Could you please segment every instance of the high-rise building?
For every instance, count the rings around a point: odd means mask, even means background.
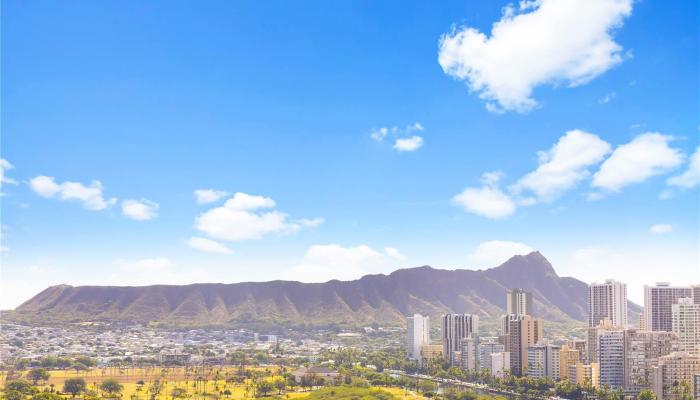
[[[510,359],[510,352],[499,352],[497,353],[490,353],[490,364],[489,368],[491,371],[492,375],[500,378],[504,378],[511,370]]]
[[[550,378],[554,380],[560,379],[560,350],[561,350],[560,346],[552,345],[545,340],[543,340],[536,344],[528,347],[528,362],[527,375],[536,378]]]
[[[506,307],[507,311],[507,314],[522,315],[532,315],[532,297],[531,293],[519,288],[507,291],[507,303]]]
[[[582,362],[580,355],[580,351],[576,349],[570,347],[566,344],[561,346],[560,355],[560,375],[559,373],[561,379],[568,378],[568,373],[570,365],[575,365]]]
[[[687,352],[693,354],[700,355],[700,304],[695,304],[692,298],[680,298],[677,303],[672,305],[672,330],[678,337],[679,351]]]
[[[624,332],[621,330],[608,330],[599,335],[598,347],[600,371],[599,380],[600,386],[608,386],[614,389],[622,388],[624,384]]]
[[[676,352],[659,358],[658,365],[652,368],[652,389],[656,395],[658,400],[684,400],[693,396],[693,380],[695,374],[700,374],[700,356],[680,352]]]
[[[478,347],[479,361],[479,369],[490,369],[491,365],[491,354],[496,353],[501,353],[505,351],[505,346],[501,343],[494,337],[483,337],[479,339]]]
[[[690,288],[692,288],[694,303],[699,304],[700,304],[700,284],[696,285],[694,285]]]
[[[659,358],[669,354],[673,351],[677,341],[676,333],[659,331],[658,332],[629,329],[624,332],[624,391],[626,395],[633,396],[637,396],[642,389],[650,387],[651,375],[652,367],[657,363]]]
[[[510,353],[510,362],[512,373],[517,376],[521,376],[527,373],[528,367],[527,362],[528,358],[528,347],[534,345],[543,339],[543,325],[542,320],[536,319],[528,315],[510,315],[507,321],[508,333],[505,337],[505,345],[506,351]]]
[[[581,386],[588,385],[597,388],[599,383],[599,365],[596,363],[587,364],[581,363],[576,363],[578,364],[568,366],[568,380]]]
[[[429,317],[418,314],[414,314],[413,316],[407,318],[407,326],[406,351],[409,359],[417,360],[421,360],[421,350],[422,346],[430,343],[430,332],[429,334],[430,326]]]
[[[462,339],[467,338],[478,333],[478,316],[469,314],[447,314],[442,316],[442,331],[443,355],[453,364],[459,364],[461,360],[455,357],[455,352],[460,352]]]
[[[607,331],[616,330],[620,330],[623,328],[613,325],[611,320],[605,319],[599,323],[597,327],[589,327],[587,333],[587,347],[586,351],[587,355],[587,361],[590,363],[599,363],[599,355],[598,346],[599,338],[601,334]]]
[[[646,327],[646,321],[645,314],[642,310],[642,313],[637,317],[639,318],[638,323],[638,329],[644,331],[648,330]]]
[[[478,346],[477,339],[473,335],[462,339],[461,344],[461,361],[460,366],[463,370],[475,372],[479,369],[478,362]]]
[[[681,298],[693,297],[693,289],[689,287],[684,287],[672,286],[668,283],[658,283],[654,286],[645,286],[644,299],[645,329],[653,331],[672,331],[672,305],[676,303]]]
[[[588,300],[588,327],[595,327],[603,320],[609,319],[616,326],[623,327],[627,325],[627,291],[626,284],[613,280],[607,280],[602,284],[594,283],[589,285]]]

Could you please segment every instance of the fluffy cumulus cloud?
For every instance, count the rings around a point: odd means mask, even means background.
[[[674,230],[673,229],[672,225],[668,224],[655,224],[657,225],[653,225],[650,229],[650,232],[654,234],[665,234],[670,233]]]
[[[489,172],[482,175],[482,187],[477,187],[467,188],[459,194],[453,197],[452,201],[456,204],[461,206],[468,212],[493,219],[503,219],[512,215],[516,209],[516,205],[510,196],[502,191],[498,186],[498,182],[502,178],[502,174],[498,172]]]
[[[291,268],[288,274],[289,279],[307,282],[323,282],[334,279],[345,280],[357,279],[369,273],[390,272],[396,268],[396,262],[402,258],[398,250],[387,246],[384,252],[373,249],[366,245],[361,245],[354,247],[346,247],[335,244],[328,245],[314,245],[310,247],[299,264]]]
[[[15,168],[10,162],[5,159],[0,158],[0,189],[5,184],[16,184],[17,182],[13,179],[9,178],[7,175],[7,171]]]
[[[124,216],[139,221],[144,221],[156,218],[159,207],[160,206],[156,203],[146,199],[134,200],[136,199],[130,199],[122,201],[122,212]]]
[[[628,185],[644,181],[653,176],[669,172],[680,165],[685,158],[682,152],[668,146],[673,137],[656,133],[642,133],[628,143],[619,146],[611,153],[611,145],[594,134],[580,130],[572,130],[565,133],[549,150],[538,152],[538,167],[533,171],[526,174],[509,186],[507,192],[500,189],[499,182],[504,175],[494,172],[483,174],[481,187],[469,187],[453,198],[453,202],[464,207],[468,212],[494,219],[502,219],[511,216],[518,207],[534,205],[539,202],[552,202],[578,185],[585,180],[589,180],[592,187],[596,190],[588,194],[588,200],[602,200],[610,191],[618,191]],[[697,151],[692,157],[687,171],[668,180],[667,184],[683,187],[692,187],[697,184],[700,177],[700,156]],[[598,171],[591,177],[591,168],[599,166]],[[662,199],[671,195],[663,193]]]
[[[676,186],[685,189],[691,189],[700,185],[700,145],[698,147],[690,158],[687,170],[680,174],[672,177],[667,180],[667,185]]]
[[[323,219],[304,219],[297,221],[290,221],[287,214],[273,209],[277,206],[271,198],[238,192],[222,206],[211,209],[198,216],[195,221],[196,229],[215,239],[230,241],[236,241],[254,239],[258,239],[270,234],[280,234],[293,233],[304,227],[314,227],[322,223]]]
[[[226,246],[220,243],[213,240],[201,237],[191,237],[187,242],[188,246],[194,249],[199,250],[205,252],[223,254],[231,254],[232,250]]]
[[[610,145],[596,135],[579,130],[568,131],[550,150],[538,153],[539,165],[536,170],[525,175],[513,186],[516,193],[525,190],[532,191],[540,201],[552,201],[573,187],[590,174],[587,168],[602,161],[611,149]]]
[[[495,240],[480,243],[473,252],[468,257],[469,261],[476,264],[475,266],[481,266],[492,267],[500,265],[515,255],[525,255],[535,251],[530,247],[523,243],[518,242]]]
[[[123,260],[118,260],[114,262],[118,267],[124,271],[132,272],[159,271],[168,270],[174,267],[174,263],[167,258],[163,257],[157,258],[149,258],[129,261]]]
[[[194,191],[195,197],[198,204],[206,204],[210,203],[215,202],[227,196],[229,193],[225,191],[210,189],[199,189]]]
[[[509,110],[524,112],[536,106],[537,102],[532,96],[533,88],[542,85],[559,85],[576,86],[586,83],[623,61],[622,47],[613,40],[612,33],[632,11],[632,0],[543,0],[529,1],[523,0],[517,10],[511,6],[505,8],[501,19],[493,24],[490,36],[474,28],[466,26],[459,27],[440,38],[438,60],[445,73],[457,79],[465,81],[471,90],[487,101],[487,108],[494,111]]]
[[[82,203],[84,207],[90,210],[104,210],[117,202],[115,198],[106,199],[103,195],[103,187],[100,181],[94,180],[87,186],[77,182],[66,181],[62,183],[57,183],[53,177],[45,176],[38,176],[31,179],[29,183],[32,190],[40,196],[48,198],[57,198],[61,200],[78,201]]]
[[[680,151],[669,146],[672,137],[658,133],[645,133],[636,137],[628,143],[618,146],[609,158],[604,162],[594,176],[592,186],[605,191],[618,191],[626,186],[642,182],[654,176],[666,173],[680,165],[683,161],[683,155]]]
[[[400,138],[395,141],[393,148],[398,151],[403,152],[410,152],[418,150],[423,144],[423,138],[419,136],[415,135],[408,138]]]

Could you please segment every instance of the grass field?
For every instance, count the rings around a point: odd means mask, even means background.
[[[84,378],[88,389],[100,395],[99,384],[108,379],[114,379],[124,386],[121,395],[121,400],[150,400],[150,390],[157,380],[160,384],[160,390],[155,399],[160,400],[175,400],[179,398],[236,400],[253,398],[255,383],[263,380],[274,381],[282,378],[284,371],[276,367],[265,368],[249,367],[245,370],[257,375],[255,379],[237,378],[238,382],[233,381],[240,375],[239,368],[227,367],[185,368],[181,367],[169,368],[157,367],[153,368],[96,368],[82,371],[68,370],[49,370],[50,379],[37,383],[39,390],[51,390],[60,391],[65,380],[71,378]],[[281,391],[275,389],[265,398],[300,399],[310,396],[310,391],[294,386]],[[412,400],[424,399],[424,397],[400,388],[381,388],[382,391],[391,394],[396,399]],[[6,373],[0,373],[0,387],[4,387]],[[22,377],[26,379],[26,371]],[[175,392],[181,393],[174,397]]]

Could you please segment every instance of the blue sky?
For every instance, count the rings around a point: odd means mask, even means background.
[[[641,301],[642,284],[663,280],[681,284],[700,282],[699,129],[700,101],[698,3],[694,1],[566,0],[510,5],[506,2],[446,1],[266,2],[94,2],[4,1],[2,25],[2,286],[0,308],[14,307],[50,284],[144,284],[289,279],[320,281],[335,277],[345,279],[424,264],[447,268],[493,267],[509,255],[539,249],[560,273],[589,281],[616,278],[629,282],[632,299]],[[226,191],[217,201],[198,205],[195,190]]]

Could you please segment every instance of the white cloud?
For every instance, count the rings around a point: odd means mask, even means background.
[[[323,218],[309,219],[304,219],[294,222],[289,222],[287,214],[275,210],[267,211],[260,210],[274,208],[277,204],[271,199],[266,197],[249,195],[244,193],[238,192],[221,207],[217,207],[204,212],[195,219],[195,228],[215,239],[230,241],[235,241],[251,239],[259,239],[268,234],[278,234],[293,233],[304,227],[312,227],[317,226],[323,222]]]
[[[698,147],[690,158],[688,169],[679,175],[671,177],[667,181],[668,185],[680,187],[684,189],[690,189],[700,185],[700,145]]]
[[[6,159],[0,158],[0,188],[1,188],[3,184],[18,184],[15,180],[10,178],[6,175],[8,170],[14,169],[14,166],[8,161]]]
[[[199,189],[194,191],[195,196],[198,204],[206,204],[218,201],[228,195],[229,193],[225,191],[210,189]]]
[[[400,138],[395,141],[393,148],[398,151],[403,152],[411,152],[419,149],[423,144],[423,138],[419,136],[415,135],[408,138]]]
[[[390,131],[396,132],[399,129],[396,127],[383,127],[376,129],[372,129],[371,133],[370,135],[373,140],[377,141],[381,141],[388,135]]]
[[[413,132],[414,131],[423,131],[424,129],[423,125],[421,123],[417,122],[413,124],[406,127],[406,132],[409,133]]]
[[[214,253],[227,254],[231,254],[232,250],[226,246],[216,241],[201,237],[191,237],[187,242],[188,246],[194,249],[206,252]]]
[[[479,188],[467,188],[461,193],[453,197],[452,201],[456,204],[461,205],[468,212],[494,219],[502,219],[510,216],[516,211],[516,205],[513,200],[498,187],[498,183],[502,175],[498,172],[487,172],[482,177],[483,186]]]
[[[616,97],[616,93],[614,92],[609,92],[611,93],[607,93],[606,95],[599,99],[599,103],[602,104],[606,104],[608,103]]]
[[[121,260],[115,261],[115,264],[124,271],[134,272],[162,271],[171,269],[175,264],[165,257],[161,257],[159,258],[149,258],[129,261]]]
[[[668,224],[655,224],[657,225],[653,225],[650,229],[650,232],[654,234],[665,234],[670,233],[674,230],[673,229],[672,225]]]
[[[404,257],[399,251],[399,250],[393,247],[384,247],[385,254],[390,257],[399,260],[404,259]]]
[[[540,201],[552,201],[576,185],[580,181],[589,176],[588,167],[598,163],[610,152],[611,146],[596,135],[580,130],[573,130],[568,132],[558,140],[558,142],[547,151],[538,152],[539,168],[521,178],[513,188],[516,193],[522,190],[529,190],[535,193]]]
[[[301,219],[297,221],[297,224],[301,226],[302,227],[314,228],[319,226],[325,222],[324,218],[318,217],[317,218],[309,219]]]
[[[334,279],[345,280],[357,279],[367,274],[393,271],[396,267],[394,263],[400,254],[397,249],[387,248],[384,253],[373,249],[366,245],[361,245],[354,247],[345,247],[335,244],[328,245],[314,245],[310,247],[301,262],[290,270],[288,274],[289,279],[307,282],[323,282]]]
[[[501,19],[493,24],[490,37],[474,28],[465,26],[457,28],[440,38],[438,61],[445,73],[457,79],[466,81],[470,89],[487,101],[487,108],[491,110],[512,110],[523,112],[530,110],[538,104],[532,97],[533,88],[542,85],[557,85],[564,84],[572,87],[586,83],[621,62],[623,58],[622,49],[611,37],[611,32],[622,25],[622,20],[632,12],[632,0],[539,0],[520,2],[520,11],[507,6]]]
[[[103,188],[101,182],[94,179],[88,187],[80,183],[67,181],[58,184],[53,177],[45,176],[38,176],[30,179],[30,186],[33,191],[43,197],[50,198],[57,197],[62,200],[76,200],[82,202],[84,207],[90,210],[102,210],[107,208],[116,203],[116,198],[105,199],[103,196]]]
[[[274,208],[276,204],[273,199],[261,196],[249,195],[245,193],[237,192],[234,197],[226,201],[225,207],[237,210],[252,210],[260,208]]]
[[[140,221],[150,220],[156,217],[159,208],[159,204],[146,199],[135,200],[133,199],[129,199],[122,201],[122,213],[129,218]]]
[[[605,160],[593,178],[592,186],[601,189],[611,191],[618,191],[622,188],[629,185],[642,182],[651,177],[668,172],[682,163],[684,157],[680,151],[670,148],[668,144],[673,137],[656,133],[645,133],[636,137],[628,143],[618,146],[609,158]]]
[[[478,263],[478,266],[494,267],[500,265],[515,255],[525,255],[534,251],[533,249],[524,243],[508,241],[493,240],[479,244],[476,248],[473,253],[468,256],[469,262]]]
[[[395,138],[393,148],[398,151],[404,152],[405,151],[409,152],[417,150],[422,146],[424,141],[423,137],[416,135],[408,136],[412,133],[418,131],[422,131],[426,128],[419,122],[415,122],[415,123],[408,125],[404,128],[399,128],[398,126],[375,128],[371,129],[370,137],[375,141],[380,142],[390,135]]]

